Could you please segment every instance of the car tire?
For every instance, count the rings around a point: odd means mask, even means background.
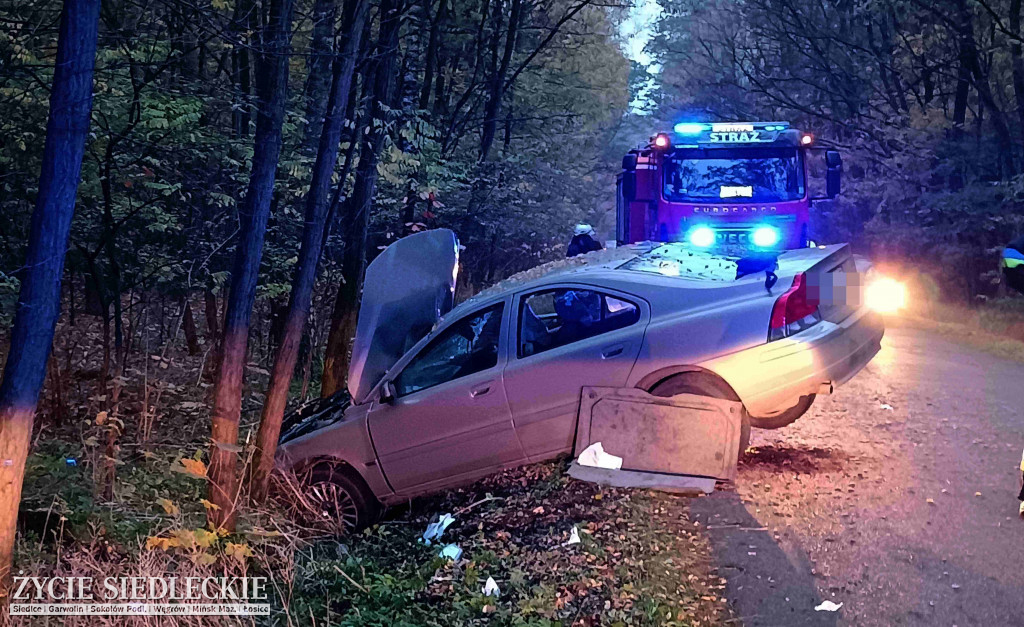
[[[317,515],[332,519],[338,531],[344,533],[351,533],[361,530],[377,521],[383,508],[358,474],[347,465],[336,463],[322,463],[312,468],[304,482],[309,500],[317,509]]]
[[[750,416],[750,422],[753,427],[764,429],[778,429],[789,425],[805,414],[810,408],[813,403],[816,396],[815,393],[801,397],[795,406],[773,416],[762,417]]]
[[[735,401],[739,400],[734,391],[722,380],[712,375],[699,373],[684,373],[672,376],[657,383],[651,388],[650,393],[655,396],[669,397],[681,394],[692,394],[725,400]],[[741,408],[741,427],[739,451],[741,455],[749,447],[751,422],[748,414],[745,408]]]

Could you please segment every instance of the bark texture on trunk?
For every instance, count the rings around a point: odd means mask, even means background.
[[[346,201],[346,232],[343,262],[343,282],[335,299],[325,356],[324,370],[321,387],[321,398],[332,395],[346,384],[349,356],[349,344],[354,333],[365,262],[368,221],[373,201],[377,176],[377,164],[386,136],[386,124],[380,123],[374,132],[363,135],[364,139],[352,194]],[[374,69],[370,120],[384,120],[386,104],[391,101],[395,57],[401,14],[400,5],[393,0],[382,0],[380,7],[382,22],[376,49],[376,61]]]
[[[323,127],[307,201],[303,237],[279,347],[275,359],[258,433],[250,485],[252,498],[261,502],[266,496],[289,389],[295,368],[300,344],[310,310],[313,287],[320,255],[330,198],[330,184],[337,159],[353,75],[369,4],[369,0],[349,0],[345,10],[346,36],[341,58],[335,60],[326,123]]]
[[[272,0],[260,57],[259,101],[251,175],[245,199],[240,209],[241,226],[231,279],[231,288],[227,303],[211,422],[212,441],[209,471],[209,500],[220,507],[209,511],[209,521],[213,527],[233,530],[237,519],[239,484],[237,472],[238,434],[243,379],[251,314],[256,292],[257,277],[282,141],[282,125],[287,99],[288,62],[293,0]]]
[[[6,604],[17,517],[34,416],[47,365],[60,308],[60,289],[66,250],[90,119],[100,0],[67,0],[62,10],[38,196],[32,218],[25,267],[10,342],[10,349],[0,385],[0,461],[0,524],[0,604]]]

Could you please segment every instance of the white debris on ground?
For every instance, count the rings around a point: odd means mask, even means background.
[[[439,557],[445,558],[454,561],[458,561],[463,556],[463,549],[455,544],[448,544],[443,547],[439,553]]]
[[[422,541],[429,546],[433,540],[438,540],[446,529],[454,522],[455,518],[450,513],[445,513],[440,516],[437,522],[428,524],[427,528],[422,535]]]
[[[489,597],[491,596],[496,597],[500,596],[500,589],[495,581],[492,577],[488,577],[484,586],[482,589],[482,594]]]
[[[569,539],[560,546],[568,546],[582,542],[579,535],[578,527],[574,525],[570,533]]]
[[[602,468],[617,470],[621,469],[623,460],[622,458],[605,452],[601,442],[595,442],[586,448],[580,455],[578,459],[578,463],[583,466],[597,467]]]
[[[880,406],[880,410],[894,411],[894,409],[890,404],[886,403],[882,403]]]
[[[815,607],[815,611],[823,611],[834,612],[840,609],[843,605],[843,603],[836,604],[832,601],[826,600],[819,605]]]

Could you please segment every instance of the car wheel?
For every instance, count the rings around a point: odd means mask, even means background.
[[[737,401],[739,400],[731,388],[722,380],[714,376],[703,373],[684,373],[672,376],[657,383],[649,392],[653,395],[663,397],[669,397],[681,394],[691,394],[726,400]],[[745,408],[741,408],[740,455],[749,447],[751,421]]]
[[[381,511],[381,506],[357,473],[349,467],[339,464],[320,464],[311,470],[305,483],[307,490],[306,496],[309,501],[309,510],[322,522],[328,521],[334,525],[339,533],[350,533],[363,529],[376,521]]]
[[[750,416],[750,422],[753,427],[765,429],[776,429],[784,427],[792,423],[806,413],[810,408],[815,398],[815,393],[801,397],[795,406],[775,415],[764,417]]]

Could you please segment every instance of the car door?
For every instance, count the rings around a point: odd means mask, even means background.
[[[368,419],[371,436],[384,474],[392,488],[398,493],[425,491],[486,473],[521,460],[524,455],[513,428],[502,379],[506,356],[504,328],[509,324],[508,306],[503,301],[477,309],[447,326],[430,340],[403,366],[399,363],[397,376],[390,377],[396,397],[389,403],[375,402]]]
[[[509,355],[504,378],[515,428],[527,457],[535,461],[548,458],[571,449],[582,386],[609,387],[624,387],[639,352],[649,316],[649,306],[642,299],[615,291],[579,285],[556,285],[516,295],[514,323],[509,328]]]

